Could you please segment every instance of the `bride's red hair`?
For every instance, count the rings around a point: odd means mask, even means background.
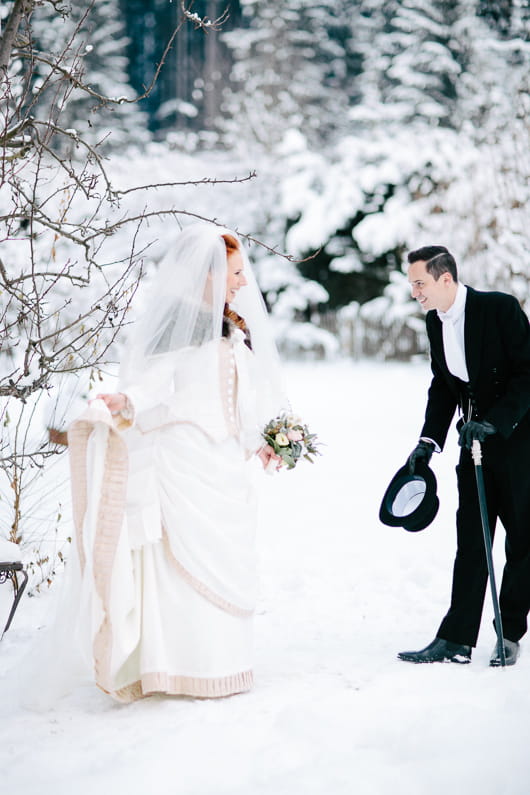
[[[226,303],[224,309],[224,318],[232,322],[237,327],[245,332],[247,345],[250,347],[250,335],[245,320]],[[240,244],[236,238],[229,234],[223,234],[222,238],[225,242],[227,257],[234,253],[240,251]]]
[[[240,245],[236,238],[229,234],[223,234],[222,237],[225,243],[227,254],[228,257],[231,254],[240,250]]]

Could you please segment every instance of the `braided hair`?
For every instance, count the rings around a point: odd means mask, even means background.
[[[242,330],[245,335],[245,343],[249,349],[252,349],[250,332],[243,317],[229,307],[228,303],[225,303],[223,315],[222,336],[228,338],[231,334],[234,327]],[[222,236],[226,247],[227,257],[234,253],[239,251],[239,245],[237,240],[232,236],[224,233]]]

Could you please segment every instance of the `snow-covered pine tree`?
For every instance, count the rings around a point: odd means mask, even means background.
[[[349,127],[348,106],[360,96],[359,79],[361,62],[355,43],[358,9],[346,0],[327,0],[318,3],[305,0],[272,0],[268,3],[242,0],[243,23],[238,29],[223,35],[234,57],[234,67],[225,90],[220,123],[226,145],[243,158],[258,172],[260,180],[254,215],[258,234],[285,251],[286,231],[292,222],[285,186],[297,183],[296,174],[300,173],[303,184],[305,163],[312,160],[314,152],[329,151]],[[327,346],[325,332],[310,334],[292,325],[293,317],[308,319],[315,305],[327,300],[327,293],[320,285],[302,275],[295,266],[277,268],[274,255],[256,256],[262,288],[273,306],[276,325],[282,337],[284,350],[313,345],[315,335],[319,337],[318,346]],[[308,240],[305,254],[314,250]]]
[[[360,34],[362,38],[364,62],[363,87],[363,102],[352,116],[359,120],[401,124],[426,123],[431,126],[453,126],[458,94],[457,84],[462,72],[466,67],[466,47],[454,35],[454,25],[469,14],[470,4],[467,0],[396,0],[381,3],[376,0],[364,0]]]
[[[281,141],[288,130],[297,130],[312,144],[319,146],[332,140],[340,131],[347,118],[346,110],[350,102],[359,92],[356,80],[359,74],[360,60],[355,50],[353,32],[357,11],[345,0],[328,0],[318,3],[305,0],[275,0],[265,3],[254,0],[245,0],[242,4],[244,26],[225,35],[225,39],[232,51],[235,63],[225,92],[222,123],[228,143],[245,141],[270,151]]]
[[[524,0],[515,0],[495,9],[489,4],[490,14],[484,14],[484,1],[478,4],[479,14],[465,32],[470,43],[468,68],[459,87],[459,110],[466,133],[473,147],[474,157],[462,162],[462,173],[449,188],[442,204],[448,214],[454,213],[455,203],[460,216],[449,224],[454,229],[468,229],[463,245],[466,273],[474,284],[514,292],[530,308],[530,277],[527,264],[530,236],[527,219],[530,202],[530,19],[530,10]]]

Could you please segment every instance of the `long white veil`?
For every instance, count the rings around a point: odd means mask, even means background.
[[[180,233],[173,248],[169,250],[160,265],[150,289],[142,315],[136,323],[123,355],[120,371],[120,380],[125,383],[133,382],[143,375],[146,363],[153,355],[170,353],[191,345],[201,345],[221,335],[226,279],[226,248],[221,235],[224,230],[209,224],[192,224]]]
[[[271,325],[263,299],[244,248],[236,233],[226,228],[204,222],[189,225],[179,234],[174,245],[164,258],[153,281],[142,315],[136,323],[124,352],[120,369],[120,390],[126,392],[128,385],[145,381],[153,362],[166,356],[170,372],[172,357],[184,348],[201,346],[222,336],[227,274],[227,253],[223,235],[228,235],[238,243],[243,260],[247,285],[241,288],[231,307],[243,318],[249,331],[254,360],[255,385],[259,398],[261,420],[266,423],[274,413],[287,406],[278,354]]]

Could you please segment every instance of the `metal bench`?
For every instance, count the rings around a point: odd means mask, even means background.
[[[28,575],[24,568],[23,563],[18,559],[14,559],[13,552],[17,552],[17,545],[7,541],[2,540],[0,544],[0,584],[6,583],[9,579],[13,586],[14,597],[8,617],[7,621],[0,637],[1,638],[9,628],[21,599],[28,581]],[[6,552],[10,557],[6,560],[2,560],[1,558],[7,557]],[[18,582],[20,574],[22,577],[22,582]]]

